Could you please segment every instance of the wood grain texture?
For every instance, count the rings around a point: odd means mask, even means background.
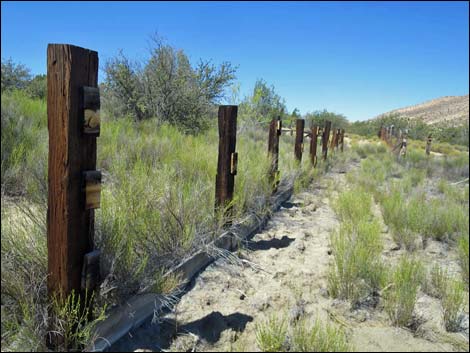
[[[235,153],[236,143],[237,117],[238,106],[229,106],[220,106],[218,114],[219,140],[218,162],[217,166],[216,185],[215,199],[216,203],[216,209],[225,208],[229,202],[233,199],[234,185],[235,175],[231,173],[231,166],[232,154]]]
[[[49,44],[47,50],[47,105],[49,140],[47,237],[48,255],[48,294],[68,295],[72,290],[81,291],[81,276],[84,255],[93,249],[94,211],[85,209],[82,187],[82,171],[96,169],[96,136],[82,134],[84,115],[82,86],[97,87],[98,71],[98,53],[93,51],[70,45],[60,44]]]
[[[300,163],[302,158],[303,146],[304,128],[305,124],[305,120],[303,119],[297,119],[296,122],[296,128],[295,145],[294,149],[295,159]]]

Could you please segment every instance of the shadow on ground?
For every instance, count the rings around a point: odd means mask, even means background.
[[[268,240],[262,240],[255,242],[251,242],[247,244],[247,248],[254,251],[259,250],[268,250],[273,248],[275,249],[279,249],[288,247],[295,239],[296,238],[290,238],[287,236],[283,236],[281,239],[275,238]]]
[[[164,319],[161,323],[153,324],[149,322],[142,326],[136,335],[131,334],[123,340],[119,341],[112,347],[113,351],[135,351],[135,349],[157,351],[168,350],[173,340],[179,336],[191,334],[198,336],[203,343],[215,344],[219,340],[223,331],[230,330],[237,332],[242,332],[245,330],[247,323],[253,321],[253,317],[238,312],[228,315],[223,315],[217,311],[213,311],[208,315],[198,320],[182,325],[177,325],[176,321],[172,319]],[[149,340],[149,336],[155,338]],[[141,336],[146,338],[141,340]]]

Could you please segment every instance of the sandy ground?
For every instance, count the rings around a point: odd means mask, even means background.
[[[345,185],[345,174],[333,170],[316,182],[306,191],[296,195],[274,215],[263,232],[257,234],[240,253],[242,261],[236,264],[220,258],[198,276],[188,293],[184,295],[174,311],[164,316],[155,324],[147,323],[112,346],[111,351],[254,351],[258,350],[255,339],[255,325],[263,321],[271,314],[284,314],[290,321],[302,316],[313,319],[318,318],[339,324],[345,328],[349,340],[357,351],[455,351],[459,348],[449,342],[456,340],[468,345],[468,314],[466,333],[448,334],[443,329],[439,301],[420,292],[415,314],[420,318],[420,324],[416,331],[392,327],[385,312],[376,303],[353,310],[348,303],[330,298],[327,292],[327,275],[331,254],[329,246],[330,235],[339,227],[339,222],[330,204],[331,197],[339,190]],[[456,255],[441,243],[433,242],[419,253],[426,263],[440,262],[453,271],[459,271],[456,261]],[[398,250],[387,231],[387,227],[383,226],[385,243],[384,258],[393,264],[404,250]],[[376,205],[374,212],[381,218],[380,211]]]

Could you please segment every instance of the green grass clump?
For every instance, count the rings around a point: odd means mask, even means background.
[[[292,330],[292,339],[290,351],[297,352],[341,352],[352,351],[352,347],[348,343],[344,331],[330,324],[322,325],[318,319],[312,324],[308,326],[306,320],[300,320]]]
[[[441,301],[443,309],[443,318],[446,330],[452,332],[458,331],[460,327],[461,318],[465,303],[465,297],[469,298],[464,289],[465,288],[463,282],[456,280],[451,279],[444,290]]]
[[[467,231],[467,234],[461,236],[458,242],[458,256],[459,262],[462,272],[463,281],[467,283],[467,288],[468,290],[469,282],[469,235]]]
[[[30,98],[20,90],[1,94],[1,185],[3,194],[14,196],[26,196],[32,200],[43,199],[47,188],[47,156],[48,150],[46,105],[44,101]]]
[[[418,260],[412,259],[405,256],[400,261],[391,276],[392,287],[387,291],[386,291],[384,296],[385,304],[385,309],[394,325],[399,326],[408,326],[412,324],[413,312],[417,296],[418,289],[423,277],[423,268],[421,264]]]
[[[462,235],[468,233],[469,220],[468,207],[464,207],[451,201],[436,199],[431,199],[426,206],[426,221],[423,225],[423,233],[439,241],[456,240]]]
[[[261,351],[266,352],[278,352],[286,350],[286,343],[287,331],[288,327],[286,319],[283,317],[279,317],[272,315],[265,321],[261,323],[256,325],[256,341],[258,346]]]
[[[349,190],[340,194],[336,200],[334,201],[333,206],[340,219],[344,222],[351,222],[358,223],[363,220],[368,220],[372,216],[371,211],[372,199],[370,195],[366,192],[359,190]]]
[[[381,259],[381,254],[383,247],[380,232],[380,225],[376,222],[361,221],[355,226],[343,223],[340,228],[339,232],[332,235],[331,245],[333,252],[334,261],[332,266],[328,275],[328,288],[330,295],[336,298],[347,299],[354,304],[358,303],[360,300],[376,290],[380,289],[384,285],[386,278],[386,271],[383,263]]]
[[[431,270],[430,274],[432,290],[431,294],[435,297],[441,299],[444,295],[449,283],[449,276],[446,270],[442,268],[436,264]]]

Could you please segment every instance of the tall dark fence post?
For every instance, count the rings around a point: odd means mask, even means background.
[[[238,106],[227,105],[225,106],[219,106],[218,117],[219,141],[219,145],[215,196],[216,210],[225,209],[227,217],[231,215],[231,207],[227,207],[233,198],[235,176],[237,172],[237,165],[238,157],[235,151],[236,147],[237,114]]]
[[[279,150],[279,136],[281,135],[282,123],[281,119],[279,116],[277,119],[273,119],[270,124],[269,128],[268,147],[268,157],[271,162],[269,173],[269,180],[273,188],[273,192],[277,191],[277,187],[279,182],[278,168]]]
[[[313,126],[311,129],[310,151],[310,157],[313,167],[316,167],[317,161],[317,140],[318,128],[317,126]]]
[[[297,119],[296,122],[296,127],[295,148],[295,156],[296,160],[300,163],[302,158],[303,146],[304,130],[305,120],[303,119]]]
[[[331,125],[331,121],[326,121],[325,123],[325,127],[323,132],[322,141],[322,150],[323,160],[327,160],[328,142],[330,133]]]
[[[345,130],[343,129],[341,129],[340,147],[340,151],[343,152],[344,150],[344,136]]]
[[[48,175],[47,241],[48,255],[48,270],[47,285],[49,298],[63,301],[74,291],[82,311],[87,306],[91,306],[91,301],[85,302],[85,291],[94,291],[99,279],[99,250],[93,251],[94,225],[94,208],[98,208],[100,204],[101,173],[95,170],[97,150],[96,139],[100,131],[98,76],[98,52],[66,44],[49,44],[47,50],[47,107],[49,142]],[[52,334],[48,339],[48,345],[56,346],[61,338]],[[91,292],[86,297],[90,299]]]

